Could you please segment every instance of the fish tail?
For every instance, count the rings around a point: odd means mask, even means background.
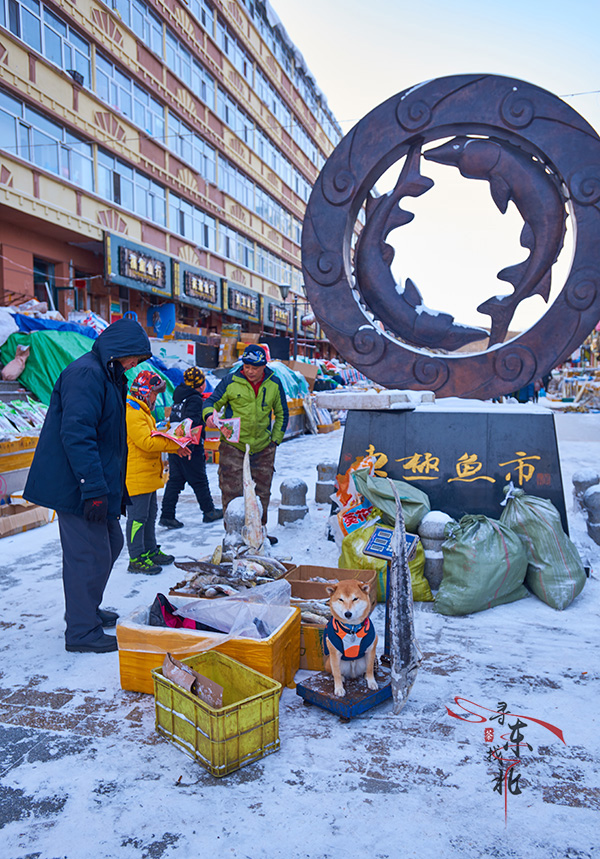
[[[510,283],[516,287],[523,277],[528,267],[529,260],[526,260],[521,263],[501,270],[497,275],[498,279]]]
[[[514,314],[514,305],[511,300],[512,296],[496,296],[489,299],[478,306],[477,310],[482,313],[489,315],[492,321],[488,348],[499,343],[504,342],[510,322]]]

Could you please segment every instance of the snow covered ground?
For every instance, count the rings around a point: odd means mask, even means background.
[[[60,544],[56,523],[0,541],[0,584],[4,607],[0,625],[0,795],[1,855],[7,859],[130,859],[162,859],[218,856],[240,859],[332,859],[337,856],[415,859],[502,857],[513,859],[591,859],[600,855],[600,754],[598,709],[600,548],[588,538],[582,514],[571,508],[571,476],[578,469],[599,467],[600,415],[558,415],[557,426],[571,535],[593,571],[582,593],[566,611],[558,613],[533,597],[466,617],[443,617],[428,604],[416,604],[415,625],[424,660],[408,702],[399,717],[392,714],[390,700],[348,724],[318,707],[305,707],[292,689],[284,689],[280,709],[280,751],[218,780],[155,732],[153,697],[120,690],[117,654],[69,654],[64,651]],[[314,504],[316,463],[339,458],[342,430],[328,435],[307,436],[285,443],[278,453],[269,531],[279,537],[278,554],[300,562],[337,566],[337,547],[326,539],[327,506]],[[495,711],[501,700],[525,722],[521,763],[507,799],[494,789],[497,766],[487,761],[483,723],[452,718],[446,708],[466,717],[454,699],[459,696],[477,704],[476,712]],[[124,552],[111,575],[104,605],[125,615],[175,584],[181,571],[171,566],[155,577],[128,574]],[[209,554],[222,537],[222,524],[203,525],[194,497],[186,491],[176,513],[187,526],[178,532],[159,530],[163,548],[183,559]],[[309,515],[299,524],[277,526],[280,477],[297,475],[308,484]],[[484,723],[495,730],[493,746],[510,737],[514,715],[501,727],[497,721]],[[533,718],[552,724],[564,732],[564,742]],[[381,633],[385,608],[379,605],[374,616]],[[211,486],[217,498],[216,466],[209,466]]]

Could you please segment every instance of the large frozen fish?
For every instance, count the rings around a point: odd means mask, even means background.
[[[261,514],[255,489],[255,484],[252,478],[250,463],[250,448],[247,444],[243,464],[243,493],[245,512],[245,523],[242,529],[242,536],[246,544],[253,550],[257,552],[262,547],[266,537],[266,533],[261,521]]]
[[[396,521],[391,543],[392,557],[390,569],[388,617],[389,621],[389,642],[391,666],[391,680],[394,714],[399,714],[407,700],[415,680],[421,660],[421,654],[415,638],[413,601],[411,579],[407,555],[405,526],[401,502],[394,482],[390,480],[396,503]]]

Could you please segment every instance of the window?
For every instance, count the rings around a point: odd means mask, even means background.
[[[296,121],[293,128],[293,138],[300,148],[315,165],[319,166],[319,161],[320,153],[314,143],[300,123]]]
[[[217,114],[234,132],[238,136],[252,148],[254,148],[254,123],[231,97],[223,90],[219,86],[217,96]]]
[[[180,79],[190,86],[192,81],[192,73],[191,75],[192,61],[191,54],[175,36],[171,31],[167,29],[166,36],[166,64]]]
[[[212,36],[214,32],[214,12],[211,6],[204,0],[185,0],[188,4],[190,11],[207,32]]]
[[[274,115],[283,127],[291,133],[292,119],[291,113],[285,103],[261,71],[257,67],[256,72],[256,83],[255,90],[258,96]]]
[[[0,0],[0,23],[6,26],[6,16],[5,1],[8,8],[8,29],[16,36],[32,47],[54,64],[67,71],[76,71],[81,74],[86,85],[90,85],[90,44],[51,11],[36,0]]]
[[[217,42],[223,52],[234,66],[252,87],[253,81],[253,66],[252,62],[235,37],[224,22],[219,19],[217,23]]]
[[[4,149],[87,190],[94,190],[93,171],[93,151],[91,145],[40,113],[0,90],[0,139]]]
[[[254,183],[238,170],[226,159],[220,156],[218,167],[218,187],[235,199],[247,208],[254,211]]]
[[[123,21],[147,47],[160,56],[164,57],[163,40],[163,26],[160,20],[150,11],[146,5],[138,0],[103,0],[108,6],[117,10]]]
[[[215,183],[215,165],[216,159],[215,150],[210,146],[188,126],[169,111],[169,120],[167,144],[171,150],[178,154],[181,159],[192,166],[209,182]]]
[[[97,161],[98,167],[98,193],[103,197],[155,223],[162,225],[166,225],[166,196],[165,189],[148,177],[117,159],[102,149],[98,149]]]
[[[288,74],[291,74],[292,70],[291,51],[285,43],[282,37],[276,28],[272,27],[267,21],[265,12],[255,5],[253,16],[254,23],[262,37],[279,62]]]
[[[250,269],[254,269],[254,244],[248,239],[229,227],[219,223],[219,253],[236,263]]]
[[[205,68],[198,61],[194,60],[192,65],[191,76],[191,88],[193,92],[213,110],[215,106],[215,85],[214,80]]]
[[[152,136],[164,142],[165,128],[165,107],[146,91],[134,82],[134,122]]]
[[[164,138],[165,125],[164,108],[157,100],[141,87],[135,83],[115,66],[97,52],[96,57],[96,93],[114,109],[118,111],[142,128],[153,137]]]
[[[171,192],[169,196],[169,223],[170,229],[187,238],[198,246],[215,252],[216,246],[216,221],[201,210]]]

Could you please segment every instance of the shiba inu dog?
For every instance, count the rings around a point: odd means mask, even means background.
[[[333,675],[335,696],[342,697],[346,694],[342,677],[356,678],[365,675],[369,690],[377,691],[378,686],[374,673],[377,639],[374,627],[369,617],[371,606],[369,595],[370,585],[354,580],[342,580],[335,586],[325,588],[330,595],[329,604],[332,611],[332,616],[327,625],[324,635],[325,669]]]

